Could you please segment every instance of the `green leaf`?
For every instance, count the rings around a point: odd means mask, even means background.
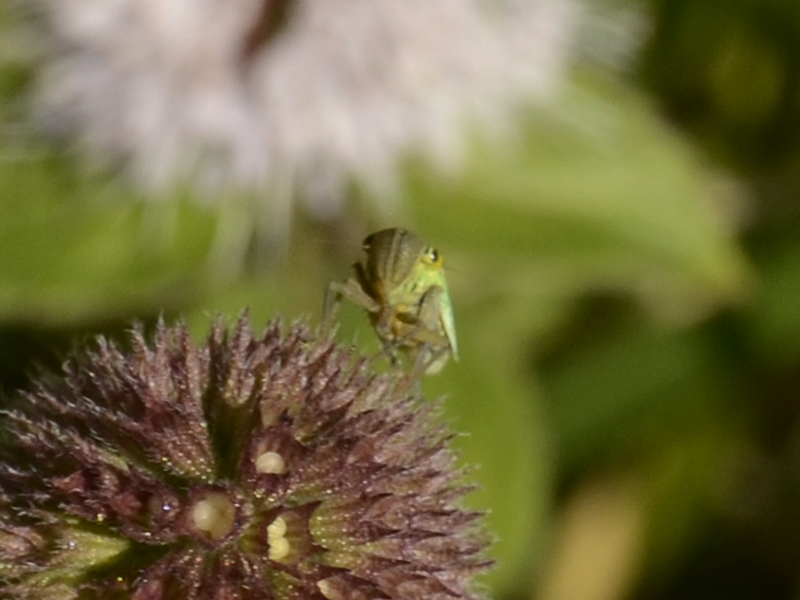
[[[215,218],[189,204],[176,201],[157,206],[145,207],[109,184],[71,174],[65,160],[37,159],[18,163],[0,163],[0,322],[23,321],[59,325],[98,321],[131,314],[157,312],[183,303],[203,293],[208,278],[207,265]]]
[[[520,144],[509,149],[478,144],[463,173],[445,179],[418,165],[411,170],[410,193],[418,219],[442,247],[448,244],[491,262],[492,269],[507,273],[507,286],[531,294],[540,286],[571,295],[593,289],[620,289],[634,292],[666,312],[691,312],[740,298],[748,285],[748,268],[731,232],[724,227],[725,217],[712,203],[708,179],[688,144],[659,119],[650,105],[626,88],[606,82],[576,85],[556,113],[531,118],[519,134]]]

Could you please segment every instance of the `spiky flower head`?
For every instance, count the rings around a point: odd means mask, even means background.
[[[0,598],[27,600],[112,599],[157,600],[450,599],[477,598],[472,576],[486,568],[486,537],[476,522],[479,514],[461,509],[459,500],[468,491],[448,444],[451,435],[440,419],[438,405],[404,391],[399,375],[377,376],[348,352],[297,324],[284,335],[280,324],[272,323],[262,337],[254,336],[244,315],[231,333],[217,322],[204,346],[193,343],[185,326],[158,326],[153,344],[136,330],[127,353],[100,337],[95,349],[74,355],[59,376],[41,377],[34,389],[17,397],[3,414],[2,463],[0,467]]]

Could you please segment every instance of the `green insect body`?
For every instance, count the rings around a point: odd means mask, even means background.
[[[355,277],[342,282],[332,282],[327,289],[324,310],[324,322],[330,327],[341,299],[345,297],[366,310],[384,350],[393,363],[397,363],[397,349],[410,353],[416,370],[430,374],[439,372],[450,357],[458,361],[458,352],[453,311],[443,269],[443,259],[438,252],[413,233],[401,228],[391,228],[376,232],[366,237],[363,243],[366,259],[362,262],[354,264]]]

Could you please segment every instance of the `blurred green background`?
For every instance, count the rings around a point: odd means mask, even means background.
[[[490,510],[498,567],[485,581],[497,600],[746,599],[800,598],[800,75],[800,3],[790,0],[655,0],[633,5],[649,23],[626,69],[610,68],[586,58],[573,66],[558,107],[531,109],[510,148],[475,142],[463,172],[444,177],[418,161],[409,161],[403,179],[404,217],[386,223],[356,197],[337,220],[322,223],[296,211],[288,245],[276,255],[249,235],[252,205],[242,199],[211,210],[186,195],[149,203],[110,175],[88,175],[73,153],[17,133],[13,126],[35,72],[30,64],[6,51],[0,70],[0,378],[6,391],[24,385],[32,364],[57,365],[70,346],[99,332],[118,335],[133,321],[185,317],[201,337],[217,312],[233,317],[246,305],[258,327],[279,314],[318,323],[325,284],[348,276],[365,232],[399,224],[415,230],[445,255],[463,359],[424,383],[428,395],[445,395],[466,461],[480,466],[472,505]],[[343,306],[339,338],[377,352],[367,320],[355,306]]]

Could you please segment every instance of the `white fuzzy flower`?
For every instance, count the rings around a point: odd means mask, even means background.
[[[228,191],[261,193],[265,199],[301,197],[318,216],[334,216],[349,184],[358,182],[385,202],[395,190],[399,160],[414,152],[443,167],[457,167],[469,128],[475,124],[495,133],[508,125],[514,106],[550,90],[562,71],[579,12],[570,0],[156,0],[42,0],[53,41],[49,61],[40,82],[40,113],[50,130],[80,141],[89,155],[103,163],[122,165],[135,181],[156,195],[174,185],[187,183],[210,196]]]

